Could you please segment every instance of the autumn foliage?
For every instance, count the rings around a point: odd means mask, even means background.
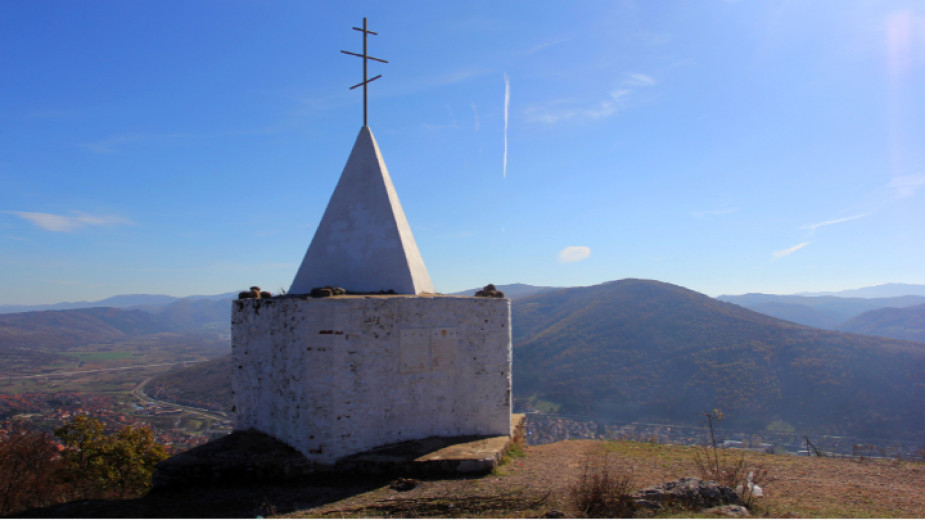
[[[0,514],[6,514],[34,507],[41,507],[55,502],[54,497],[67,495],[66,487],[60,479],[63,462],[58,455],[56,446],[47,434],[29,431],[15,431],[0,437]]]
[[[46,506],[69,501],[103,498],[129,498],[141,495],[148,490],[155,465],[167,456],[163,446],[155,442],[151,430],[146,427],[126,427],[114,433],[106,433],[104,425],[98,420],[85,416],[77,416],[70,423],[55,429],[56,440],[45,433],[21,430],[0,436],[0,514],[8,514],[31,508]]]

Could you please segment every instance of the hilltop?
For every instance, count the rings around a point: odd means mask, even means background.
[[[535,518],[556,510],[570,517],[578,516],[568,499],[568,488],[579,479],[585,461],[607,459],[612,466],[632,480],[633,490],[686,476],[699,476],[693,457],[695,448],[620,441],[567,441],[524,449],[523,457],[513,457],[493,473],[482,477],[423,481],[412,491],[401,492],[390,489],[389,482],[396,476],[348,475],[311,480],[220,487],[159,490],[137,500],[80,502],[26,512],[19,517],[232,517],[281,516],[291,518],[318,517],[506,517]],[[770,477],[764,486],[765,496],[753,504],[753,514],[775,517],[925,517],[925,464],[909,462],[797,457],[744,452],[747,468],[766,468]]]

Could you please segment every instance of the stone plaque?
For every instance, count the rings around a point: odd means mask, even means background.
[[[400,371],[403,373],[421,372],[429,369],[429,365],[431,334],[431,329],[407,329],[401,331],[400,344]]]
[[[431,368],[436,369],[455,367],[457,344],[457,332],[455,328],[437,328],[431,330]]]

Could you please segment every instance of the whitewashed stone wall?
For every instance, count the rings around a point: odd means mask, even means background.
[[[338,458],[395,442],[438,436],[511,434],[511,348],[510,301],[506,299],[435,296],[301,298],[234,301],[232,312],[232,383],[235,405],[234,429],[254,428],[289,444],[314,461],[333,464]]]

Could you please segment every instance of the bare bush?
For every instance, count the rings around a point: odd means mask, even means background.
[[[578,482],[568,487],[568,501],[584,516],[590,518],[629,518],[634,516],[636,505],[630,495],[634,485],[631,476],[611,464],[606,454],[602,457],[596,458],[586,458],[583,464],[583,470]]]
[[[721,485],[734,489],[747,507],[751,506],[754,498],[763,496],[762,484],[766,484],[769,480],[768,471],[761,464],[749,466],[745,459],[745,453],[736,449],[736,454],[731,454],[729,450],[717,448],[714,429],[714,421],[722,420],[722,412],[715,410],[711,412],[704,412],[709,427],[709,440],[708,445],[700,447],[694,452],[694,462],[702,478],[715,481]]]

